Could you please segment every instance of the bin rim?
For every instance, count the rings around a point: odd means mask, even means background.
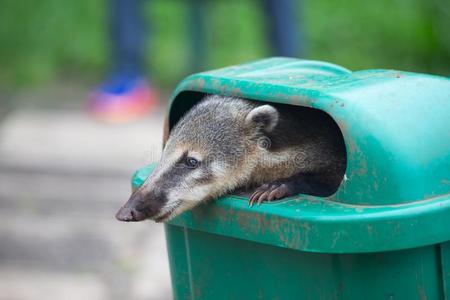
[[[302,195],[271,203],[264,203],[259,206],[248,207],[247,198],[234,195],[226,195],[197,207],[169,221],[168,224],[220,235],[235,238],[303,251],[323,253],[359,253],[388,251],[412,248],[441,243],[450,240],[450,193],[425,200],[395,205],[370,206],[345,204],[318,197]],[[139,188],[155,167],[155,163],[137,170],[132,179],[133,190]]]

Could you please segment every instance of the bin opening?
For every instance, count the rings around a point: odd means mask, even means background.
[[[329,161],[333,161],[333,168],[330,168],[326,173],[314,174],[307,174],[308,185],[311,189],[308,192],[300,193],[314,196],[323,197],[329,197],[336,193],[340,186],[344,178],[347,164],[347,154],[343,135],[338,125],[332,117],[327,113],[318,109],[302,106],[268,102],[268,103],[286,114],[298,116],[302,120],[301,124],[305,126],[297,133],[289,128],[289,126],[284,126],[289,135],[294,135],[293,140],[297,135],[299,140],[304,139],[308,136],[316,138],[321,135],[321,139],[325,141],[327,145],[332,145],[329,150],[330,157]],[[177,95],[172,104],[170,109],[166,132],[164,139],[164,144],[168,137],[168,133],[183,115],[198,102],[204,98],[207,94],[206,93],[191,91],[183,91]],[[255,188],[236,191],[240,195],[247,196],[251,195]],[[242,98],[246,100],[262,102],[260,100]]]

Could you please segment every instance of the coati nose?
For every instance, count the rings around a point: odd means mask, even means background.
[[[115,216],[117,220],[121,221],[130,222],[135,222],[143,220],[147,217],[145,213],[140,209],[138,209],[139,207],[139,203],[143,203],[143,198],[142,198],[140,193],[133,193],[130,198],[119,210],[116,214]]]
[[[115,216],[117,220],[121,221],[130,222],[135,222],[144,220],[147,216],[145,214],[133,208],[128,207],[124,206],[119,209]]]
[[[161,211],[161,209],[167,200],[164,193],[159,192],[157,195],[154,191],[142,191],[138,190],[130,196],[128,200],[119,210],[116,214],[116,219],[120,221],[133,222],[141,221],[148,218],[151,218]]]

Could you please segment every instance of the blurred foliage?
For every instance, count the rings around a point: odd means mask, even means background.
[[[302,13],[298,25],[303,30],[305,37],[306,58],[330,61],[352,69],[389,68],[449,75],[450,71],[450,6],[446,0],[386,0],[372,1],[346,0],[335,1],[321,0],[303,0]],[[2,86],[17,87],[49,81],[61,76],[74,76],[98,81],[108,70],[109,58],[107,0],[83,0],[71,1],[49,0],[32,0],[26,1],[2,0],[0,15],[0,82]],[[205,33],[205,57],[204,68],[215,68],[259,58],[271,55],[266,39],[266,22],[258,0],[204,1]],[[189,28],[189,0],[153,0],[144,1],[148,32],[147,63],[152,79],[164,87],[171,86],[191,71],[192,47],[192,35]]]
[[[107,38],[105,22],[106,14],[103,2],[87,0],[74,1],[44,0],[39,1],[35,0],[25,1],[3,0],[0,11],[0,82],[5,84],[20,85],[38,83],[48,80],[69,72],[75,72],[84,75],[104,69],[107,63],[107,59],[105,55],[107,47]]]

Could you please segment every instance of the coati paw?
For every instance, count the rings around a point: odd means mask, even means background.
[[[257,188],[250,198],[248,203],[251,208],[256,201],[258,207],[264,200],[269,202],[275,199],[279,199],[290,196],[292,195],[292,191],[288,184],[284,183],[273,182],[271,183],[265,184]]]

